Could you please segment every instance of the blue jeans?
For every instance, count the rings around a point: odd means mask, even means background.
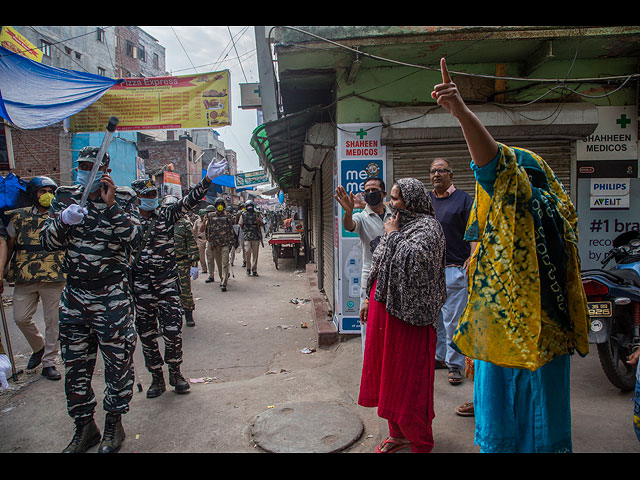
[[[435,360],[444,361],[449,368],[458,368],[464,373],[465,357],[450,346],[453,336],[459,320],[466,306],[468,298],[468,294],[466,270],[462,267],[454,266],[450,266],[445,268],[446,279],[447,299],[440,312],[438,318],[438,331]]]

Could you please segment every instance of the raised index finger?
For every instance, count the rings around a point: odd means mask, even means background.
[[[445,58],[443,56],[441,59],[441,68],[443,83],[451,83],[451,78],[448,71]]]

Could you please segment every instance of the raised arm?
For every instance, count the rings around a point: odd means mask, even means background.
[[[435,85],[431,95],[437,102],[441,106],[453,115],[457,119],[461,126],[473,162],[479,167],[481,167],[489,163],[498,154],[498,145],[492,136],[478,118],[467,106],[464,102],[456,86],[452,81],[448,72],[445,59],[441,58],[442,83]]]

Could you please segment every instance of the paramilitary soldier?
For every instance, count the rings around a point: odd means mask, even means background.
[[[13,308],[14,320],[34,352],[27,363],[27,370],[35,369],[42,361],[42,375],[51,380],[60,380],[61,376],[56,369],[55,364],[59,354],[58,325],[58,306],[65,281],[65,276],[62,270],[64,251],[60,250],[53,252],[46,251],[40,243],[40,231],[47,217],[57,184],[50,177],[35,177],[28,182],[26,189],[28,197],[32,205],[5,212],[11,218],[7,226],[9,257],[11,261],[7,281],[16,283],[13,294]],[[33,318],[41,299],[45,330],[43,337]]]
[[[109,174],[109,156],[105,153],[93,185],[87,185],[99,148],[85,147],[80,152],[78,160],[77,185],[58,188],[51,205],[50,213],[40,233],[40,240],[45,249],[52,251],[59,249],[65,251],[63,266],[67,281],[60,300],[59,329],[61,352],[65,367],[65,390],[69,414],[75,421],[75,434],[64,452],[83,452],[100,441],[101,436],[93,417],[97,404],[91,384],[98,348],[100,348],[104,362],[105,393],[103,407],[106,412],[105,426],[98,453],[118,452],[125,437],[120,415],[127,413],[133,393],[134,377],[132,360],[136,344],[132,298],[127,276],[130,255],[140,242],[142,237],[134,192],[129,187],[117,187]],[[79,202],[85,188],[89,188],[90,192],[85,208],[80,207]]]
[[[258,276],[257,270],[259,247],[262,240],[262,235],[261,230],[264,223],[257,211],[256,213],[254,202],[250,200],[245,203],[246,210],[242,212],[239,220],[239,224],[242,229],[244,237],[246,268],[246,275]]]
[[[199,249],[193,231],[193,225],[187,216],[183,216],[176,223],[174,227],[174,235],[176,258],[180,283],[180,301],[184,314],[187,326],[191,327],[196,326],[192,315],[195,308],[195,304],[192,293],[191,284],[191,279],[196,280],[199,274],[198,264],[200,257]],[[169,194],[163,199],[163,204],[169,204],[178,202],[178,198]]]
[[[141,342],[146,366],[152,376],[152,383],[147,392],[148,399],[158,397],[166,390],[163,372],[164,363],[168,363],[169,383],[177,393],[186,393],[189,389],[189,385],[180,372],[182,361],[182,310],[180,305],[178,271],[175,252],[174,227],[178,219],[194,208],[206,193],[212,179],[222,174],[226,167],[226,161],[217,164],[212,161],[208,167],[206,176],[184,197],[174,204],[158,208],[158,188],[148,180],[136,181],[133,186],[140,200],[140,213],[143,230],[149,238],[143,239],[143,244],[132,265],[133,287],[136,315],[135,323]],[[159,350],[158,341],[159,330],[163,338],[165,347],[164,362]]]
[[[215,271],[214,264],[216,265],[220,278],[220,287],[223,292],[227,290],[227,284],[230,273],[229,268],[230,249],[235,244],[235,236],[233,228],[233,218],[229,215],[225,213],[225,203],[223,199],[217,198],[214,202],[214,207],[215,211],[207,212],[204,223],[201,228],[206,232],[207,244],[207,260],[209,268],[209,278],[206,282],[213,281]]]

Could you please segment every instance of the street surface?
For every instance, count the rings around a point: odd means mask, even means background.
[[[360,338],[352,336],[328,347],[318,347],[309,298],[309,286],[304,268],[296,269],[292,259],[280,259],[278,271],[272,261],[270,247],[260,248],[259,277],[247,277],[238,255],[227,292],[220,292],[218,277],[215,283],[205,283],[206,273],[192,283],[196,306],[194,328],[183,327],[184,359],[182,372],[191,385],[190,394],[178,395],[170,388],[158,398],[146,399],[146,392],[152,380],[145,368],[139,343],[135,355],[136,375],[143,387],[143,393],[135,387],[129,413],[122,418],[127,435],[121,453],[260,453],[265,451],[253,441],[252,435],[256,417],[291,404],[314,406],[334,405],[347,410],[363,423],[363,433],[352,443],[339,450],[348,453],[371,453],[387,433],[386,422],[377,417],[375,410],[358,406],[357,401],[362,359]],[[0,453],[57,453],[65,447],[73,435],[73,422],[67,414],[63,381],[50,381],[41,376],[40,368],[20,374],[17,383],[10,381],[10,391],[0,394]],[[572,365],[572,417],[574,453],[639,453],[640,446],[632,427],[633,392],[621,393],[606,380],[594,349],[586,358],[574,357]],[[478,447],[474,445],[474,419],[457,416],[454,411],[455,406],[472,399],[473,385],[468,379],[460,386],[448,385],[446,370],[436,370],[434,453],[479,453]],[[19,369],[24,368],[32,351],[15,325],[11,307],[5,306],[14,356]],[[104,384],[102,361],[99,354],[93,385],[98,402],[96,420],[101,431],[104,424],[102,405]],[[321,426],[310,418],[301,424],[304,436],[311,439]],[[292,439],[291,451],[302,448],[305,438]],[[40,306],[35,316],[40,329],[44,331]],[[10,299],[13,288],[5,286],[5,297]]]

